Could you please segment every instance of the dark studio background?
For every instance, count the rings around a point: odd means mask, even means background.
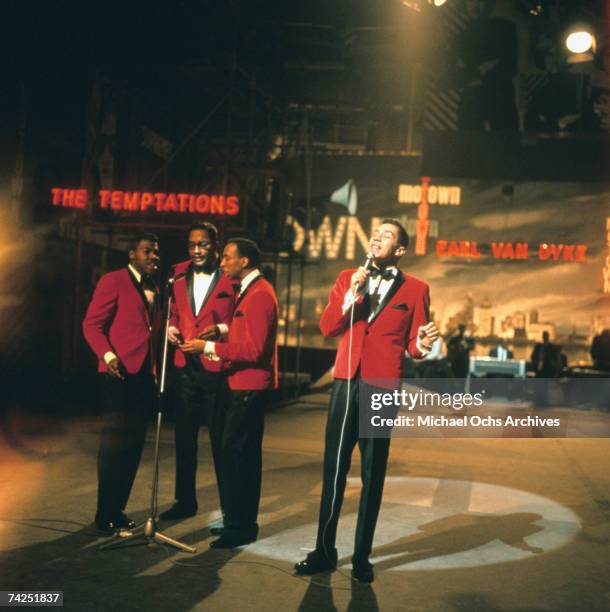
[[[137,191],[239,194],[242,209],[237,217],[215,217],[223,237],[243,233],[260,241],[270,275],[275,276],[285,321],[316,321],[315,300],[308,300],[307,289],[326,290],[337,269],[353,264],[341,256],[333,267],[293,251],[292,218],[315,230],[324,214],[341,215],[319,203],[350,177],[364,186],[361,214],[400,214],[392,199],[398,181],[417,183],[424,174],[450,182],[486,180],[501,184],[540,181],[588,185],[584,192],[605,193],[607,178],[608,95],[605,2],[563,0],[478,3],[454,0],[437,10],[421,2],[419,12],[399,1],[336,0],[303,2],[194,0],[190,2],[3,2],[3,81],[0,102],[0,262],[1,369],[5,411],[28,409],[48,414],[71,413],[95,406],[95,361],[80,332],[80,323],[98,277],[126,261],[126,234],[149,228],[161,237],[164,274],[170,264],[185,258],[185,230],[192,218],[176,214],[136,216],[102,211],[94,205],[76,212],[51,206],[52,187],[110,188]],[[575,18],[586,19],[596,28],[598,43],[596,56],[583,64],[568,64],[561,33]],[[282,329],[279,342],[302,346],[298,368],[319,376],[312,363],[328,363],[332,345],[318,355],[310,349],[315,343]],[[490,59],[497,60],[474,99],[468,87],[477,66]],[[294,349],[281,362],[291,372],[296,368]],[[381,190],[386,200],[376,209],[373,196]],[[601,258],[604,231],[594,237]],[[484,11],[474,18],[472,4]],[[595,215],[605,216],[603,201]]]

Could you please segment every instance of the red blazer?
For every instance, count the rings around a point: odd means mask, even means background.
[[[228,380],[231,390],[261,390],[278,388],[277,349],[278,302],[273,286],[260,276],[246,290],[237,302],[229,332],[227,342],[217,342],[215,346],[217,355],[223,360],[231,361]]]
[[[161,315],[158,296],[151,320],[145,295],[136,280],[126,267],[103,275],[97,285],[82,325],[85,339],[99,359],[98,369],[101,373],[106,371],[104,356],[109,350],[115,353],[128,373],[135,374],[140,370],[150,350],[151,353],[151,366],[155,371],[156,343],[157,335],[160,328]]]
[[[188,274],[175,282],[174,287],[174,298],[171,311],[170,324],[179,329],[185,340],[195,339],[208,325],[222,323],[229,325],[232,319],[236,289],[240,286],[219,271],[218,279],[208,295],[197,316],[195,316],[190,300],[189,287],[192,278],[189,273],[191,261],[189,260],[174,265],[173,276],[183,273]],[[223,367],[221,362],[205,359],[200,355],[200,360],[204,369],[208,371],[219,371]],[[176,348],[174,356],[174,366],[181,368],[186,365],[186,357],[180,349]]]
[[[342,308],[346,294],[350,286],[351,277],[356,270],[346,270],[341,272],[333,288],[327,305],[320,320],[320,328],[325,337],[343,336],[340,342],[334,367],[334,377],[341,379],[353,378],[360,367],[360,376],[364,379],[399,379],[401,374],[406,349],[414,359],[422,356],[416,347],[418,326],[428,324],[430,299],[428,285],[412,276],[400,272],[376,312],[370,324],[367,320],[370,312],[366,301],[361,298],[359,303],[355,306],[352,339],[351,369],[348,369],[349,333],[350,310],[342,315]]]

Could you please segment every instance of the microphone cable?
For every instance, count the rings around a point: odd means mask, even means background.
[[[348,372],[345,411],[342,424],[338,448],[335,475],[333,482],[333,494],[329,516],[327,520],[322,532],[322,543],[326,559],[339,573],[351,580],[352,578],[345,573],[338,569],[335,562],[331,558],[326,543],[325,535],[334,513],[334,508],[337,495],[337,485],[339,476],[341,452],[349,408],[351,388],[351,371],[353,338],[353,331],[354,313],[357,296],[355,296],[350,306],[350,312],[348,342]],[[371,260],[367,256],[367,263]]]

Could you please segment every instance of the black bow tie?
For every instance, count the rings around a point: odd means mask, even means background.
[[[206,267],[193,267],[193,272],[194,276],[202,274],[211,275],[214,273],[214,270]]]
[[[144,290],[150,290],[155,291],[156,287],[154,280],[151,275],[145,274],[141,275],[141,280],[140,284]]]
[[[380,276],[382,280],[392,280],[395,276],[397,271],[395,268],[389,269],[384,269],[382,270],[378,268],[372,268],[370,272],[370,277],[374,279],[379,276]]]

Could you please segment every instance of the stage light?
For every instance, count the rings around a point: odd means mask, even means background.
[[[571,52],[577,54],[586,53],[590,51],[595,52],[595,37],[588,31],[584,29],[577,29],[579,30],[574,30],[567,35],[565,41],[566,48]]]
[[[402,0],[402,5],[413,10],[420,13],[426,4],[433,7],[438,8],[446,4],[447,0]]]
[[[544,14],[547,10],[548,6],[552,0],[521,0],[517,5],[520,10],[526,14],[533,17],[539,17]]]

